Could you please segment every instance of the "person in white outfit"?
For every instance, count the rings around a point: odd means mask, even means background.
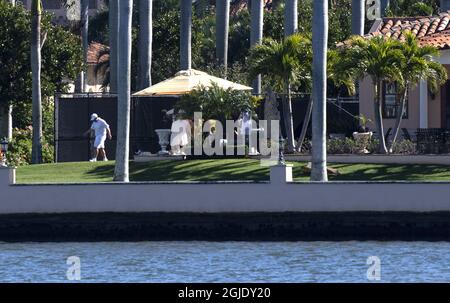
[[[172,124],[171,129],[171,139],[170,141],[172,153],[174,155],[186,155],[184,148],[189,145],[191,136],[191,125],[190,121],[186,119],[182,119],[180,112],[177,118]]]
[[[96,162],[99,154],[103,161],[108,161],[106,154],[105,147],[105,142],[107,137],[110,141],[112,138],[112,136],[110,128],[108,124],[104,119],[100,118],[97,114],[93,113],[91,116],[91,120],[92,124],[90,129],[84,133],[86,135],[93,132],[95,137],[94,144],[94,149],[92,159],[91,157],[90,162]]]

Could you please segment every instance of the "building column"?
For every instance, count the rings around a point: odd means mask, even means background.
[[[427,81],[421,80],[419,85],[420,97],[419,102],[420,128],[428,128],[428,88]]]

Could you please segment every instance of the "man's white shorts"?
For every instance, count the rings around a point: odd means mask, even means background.
[[[106,135],[101,135],[103,136],[96,136],[95,139],[94,143],[94,147],[97,149],[105,148]]]

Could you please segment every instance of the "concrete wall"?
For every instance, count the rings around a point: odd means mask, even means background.
[[[322,212],[391,211],[418,212],[450,211],[450,183],[444,182],[422,183],[400,182],[347,182],[311,183],[276,182],[253,183],[249,182],[179,183],[174,182],[114,184],[110,183],[98,184],[10,185],[10,170],[0,168],[0,214],[41,213],[57,213],[126,212],[215,213],[276,212]],[[274,167],[273,176],[290,176],[279,172],[280,167]]]

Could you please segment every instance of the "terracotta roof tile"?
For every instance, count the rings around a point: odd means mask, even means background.
[[[439,49],[450,48],[450,10],[437,16],[423,17],[390,17],[382,19],[380,24],[376,30],[366,35],[367,38],[381,35],[395,39],[404,40],[404,34],[407,30],[411,32],[418,38],[421,45],[432,45],[439,48]]]
[[[109,50],[109,47],[105,45],[101,44],[97,42],[92,42],[89,46],[88,50],[87,59],[87,63],[90,64],[97,64],[97,63],[105,61],[109,59],[109,54],[101,54],[105,51]]]

